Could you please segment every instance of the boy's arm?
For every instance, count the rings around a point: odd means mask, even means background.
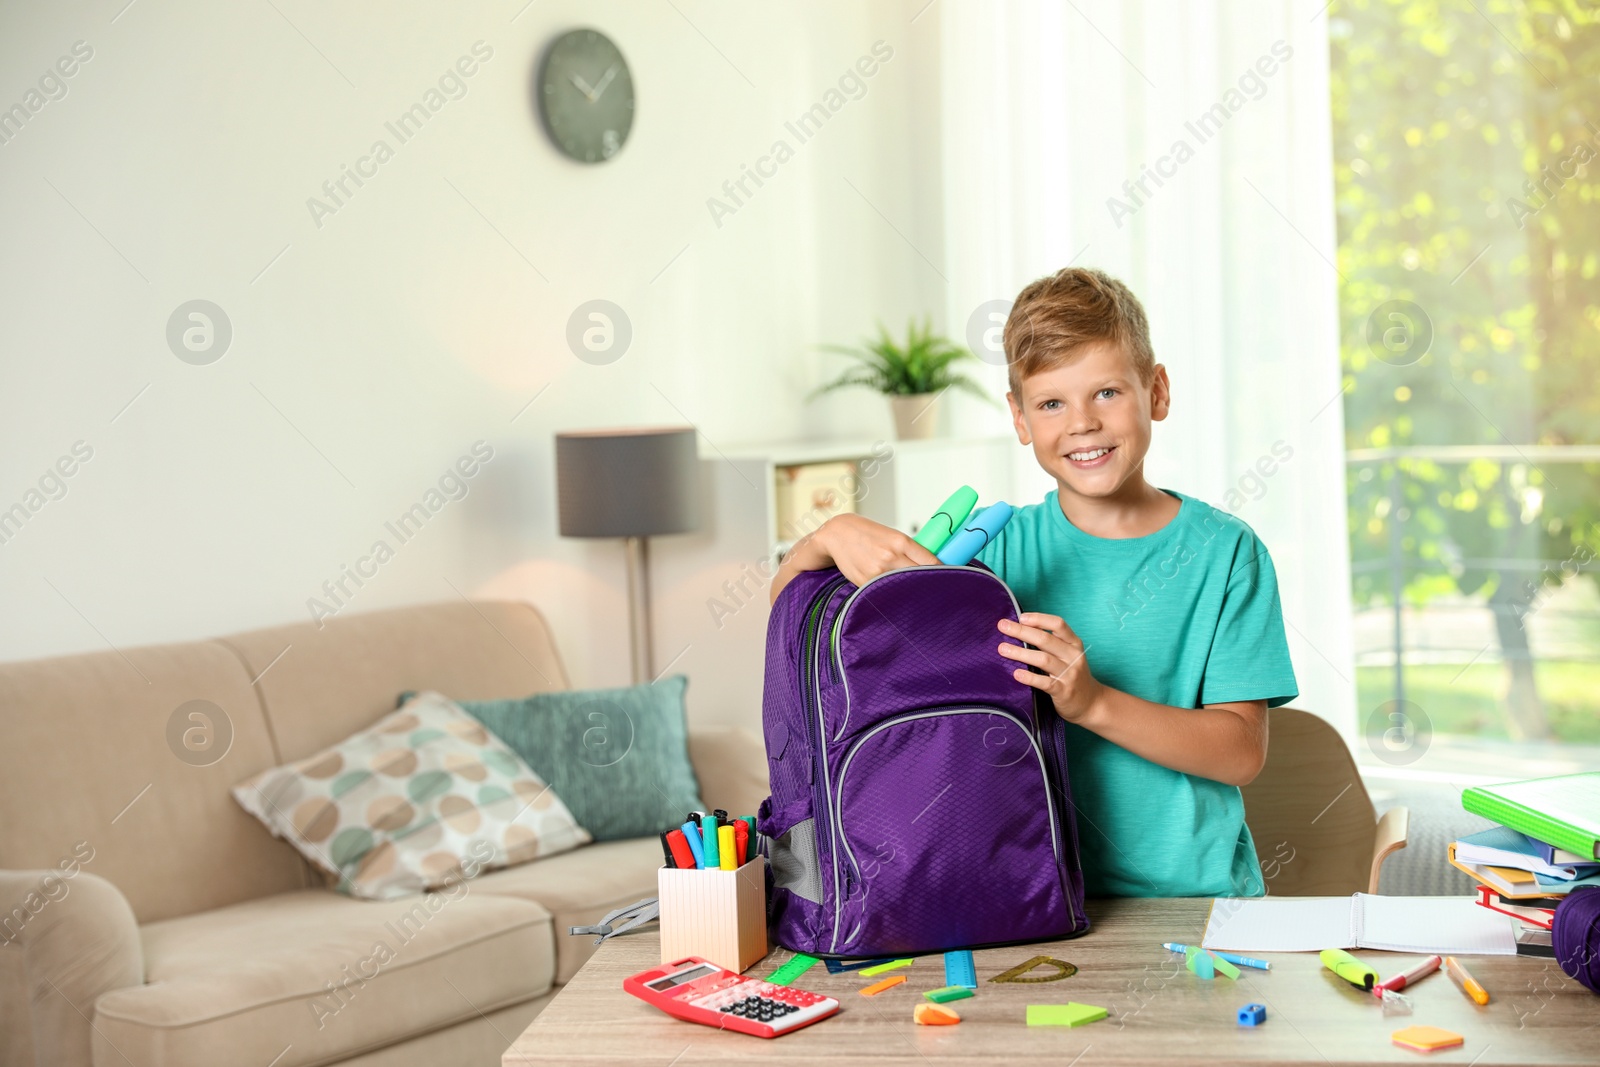
[[[1155,763],[1190,774],[1238,786],[1248,785],[1261,771],[1267,752],[1267,700],[1215,704],[1188,710],[1151,702],[1102,685],[1100,701],[1079,723],[1108,740]]]
[[[1083,643],[1059,616],[1024,612],[1019,623],[1000,619],[999,630],[1036,647],[1029,649],[1002,642],[999,646],[1001,656],[1040,668],[1040,674],[1019,666],[1013,677],[1050,695],[1059,715],[1148,760],[1175,770],[1243,787],[1255,778],[1264,764],[1267,750],[1267,700],[1225,702],[1197,709],[1179,708],[1144,700],[1096,681],[1090,673]]]
[[[937,558],[908,535],[858,515],[846,513],[834,516],[816,530],[799,540],[785,557],[771,584],[770,599],[773,603],[784,587],[800,572],[836,566],[847,579],[858,586],[886,571],[916,565],[937,564]]]

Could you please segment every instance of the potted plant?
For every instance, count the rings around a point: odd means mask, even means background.
[[[905,344],[898,343],[880,322],[878,338],[865,341],[861,346],[824,345],[820,347],[849,357],[859,363],[810,393],[808,399],[842,388],[857,386],[872,388],[890,398],[898,440],[911,440],[932,437],[938,420],[938,400],[949,388],[959,388],[993,403],[978,383],[955,368],[961,361],[975,358],[969,351],[932,332],[931,320],[925,318],[920,328],[914,319],[909,323]]]

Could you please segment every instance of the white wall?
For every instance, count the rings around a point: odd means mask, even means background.
[[[331,6],[296,0],[221,5],[186,0],[0,7],[0,109],[17,103],[78,40],[94,54],[0,151],[0,509],[23,503],[47,469],[81,440],[94,454],[0,549],[0,660],[185,639],[309,617],[307,601],[382,537],[397,551],[350,601],[349,611],[478,594],[528,597],[549,615],[576,685],[627,683],[620,547],[556,536],[551,433],[573,427],[694,422],[706,457],[739,440],[890,432],[881,400],[860,394],[806,406],[801,395],[833,367],[811,347],[943,307],[937,17],[916,17],[924,5],[835,2],[744,7],[690,0],[671,3],[471,2]],[[640,102],[630,142],[601,167],[569,163],[546,139],[529,104],[533,69],[546,42],[578,24],[606,31],[628,57]],[[580,362],[564,341],[572,309],[596,297],[621,304],[634,325],[631,349],[607,367]],[[234,333],[222,360],[200,367],[176,359],[164,336],[173,309],[199,297],[222,306]],[[447,505],[403,546],[384,530],[480,438],[495,450],[463,501]],[[384,129],[481,40],[494,54],[408,144]],[[784,130],[881,39],[894,55],[805,145]],[[784,136],[796,155],[719,228],[705,201]],[[382,137],[396,154],[318,228],[306,202]],[[711,542],[660,540],[657,555],[678,575],[698,573],[681,555]],[[699,719],[750,718],[759,702],[702,707],[690,706]],[[746,560],[708,564],[705,598]],[[671,656],[674,631],[701,621],[664,619],[657,649]],[[715,643],[698,651],[690,678],[716,670]],[[672,601],[695,604],[679,577]]]

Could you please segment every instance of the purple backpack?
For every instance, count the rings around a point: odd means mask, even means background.
[[[772,880],[768,915],[773,939],[792,951],[843,958],[910,954],[1078,936],[1088,929],[1061,719],[1011,674],[1016,664],[998,655],[1000,617],[1019,617],[1011,589],[982,565],[928,566],[892,570],[857,588],[834,569],[801,573],[778,596],[769,621],[763,717],[772,793],[761,809],[757,828],[767,837]]]

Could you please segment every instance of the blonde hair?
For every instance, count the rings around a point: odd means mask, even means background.
[[[1002,333],[1011,391],[1020,395],[1020,384],[1026,377],[1070,363],[1075,351],[1087,344],[1104,341],[1120,346],[1131,358],[1142,383],[1148,385],[1154,377],[1155,363],[1145,313],[1138,299],[1126,285],[1096,268],[1066,268],[1031,283],[1018,294]]]

